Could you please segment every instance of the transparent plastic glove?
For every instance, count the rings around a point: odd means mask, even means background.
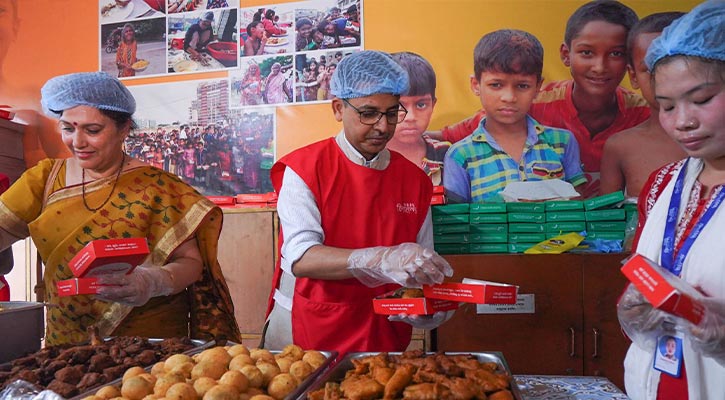
[[[388,317],[388,321],[394,321],[404,322],[418,329],[431,330],[436,328],[449,320],[454,314],[456,310],[452,310],[448,311],[438,311],[431,315],[410,315],[404,314],[392,315]]]
[[[99,283],[103,285],[111,285],[99,287],[96,299],[119,303],[132,306],[140,306],[146,304],[150,298],[158,296],[165,296],[173,293],[173,280],[170,272],[162,268],[156,267],[139,266],[134,269],[132,273],[127,275],[116,274],[102,275],[99,278]]]
[[[666,313],[653,307],[636,288],[633,284],[629,284],[624,293],[620,298],[617,307],[617,313],[620,324],[627,335],[632,341],[644,349],[653,348],[656,346],[657,338],[663,331],[663,323],[667,320],[675,318]]]
[[[725,366],[725,299],[704,298],[699,301],[705,306],[705,311],[703,319],[698,326],[690,326],[691,339],[691,343],[694,349],[706,356],[712,357],[721,364]]]
[[[374,287],[389,283],[396,283],[402,286],[419,288],[426,285],[441,283],[446,276],[452,276],[453,270],[446,260],[431,249],[425,248],[416,243],[404,243],[396,246],[386,247],[381,246],[354,250],[349,256],[347,269],[362,283],[369,287]]]

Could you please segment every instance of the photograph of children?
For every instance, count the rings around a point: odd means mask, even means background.
[[[131,77],[157,75],[166,73],[166,46],[165,42],[166,22],[164,17],[148,19],[116,24],[101,25],[101,41],[100,60],[101,70],[119,78],[133,78]]]
[[[223,8],[239,8],[239,0],[168,0],[168,14],[176,13]],[[164,0],[157,0],[162,1]]]
[[[294,8],[290,5],[280,4],[270,8],[249,8],[240,10],[241,42],[243,49],[243,56],[255,56],[269,54],[294,53],[293,39],[294,25]]]
[[[333,96],[329,92],[330,79],[335,70],[337,65],[344,57],[359,50],[357,49],[340,49],[336,50],[309,52],[296,55],[295,70],[295,86],[296,102],[301,102],[322,101],[331,100]]]
[[[100,20],[101,24],[115,23],[130,20],[142,18],[160,17],[164,16],[166,8],[165,5],[165,0],[99,0]]]
[[[227,68],[234,68],[238,67],[237,14],[237,9],[210,10],[168,15],[168,73],[183,73],[219,70]]]
[[[269,105],[291,103],[294,97],[293,90],[295,79],[293,75],[292,56],[273,56],[264,58],[242,59],[242,69],[229,72],[231,90],[230,91],[230,108],[265,104]]]
[[[296,52],[305,51],[327,49],[343,47],[352,47],[361,46],[361,40],[362,36],[360,18],[361,4],[350,4],[345,10],[340,8],[337,1],[331,0],[319,0],[305,4],[305,8],[298,8],[295,12],[295,28],[296,32],[295,47]]]
[[[131,86],[130,89],[137,101],[136,123],[139,127],[126,139],[126,150],[128,154],[177,175],[205,195],[233,195],[243,193],[261,193],[271,191],[268,174],[274,159],[275,108],[256,108],[252,110],[230,110],[228,106],[228,80],[218,79]]]

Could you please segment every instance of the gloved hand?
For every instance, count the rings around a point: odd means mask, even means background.
[[[410,315],[404,314],[392,315],[388,317],[388,320],[404,322],[409,324],[415,328],[427,330],[431,330],[436,328],[450,319],[454,314],[456,310],[451,310],[449,311],[438,311],[431,315]]]
[[[355,250],[349,255],[347,269],[362,283],[369,287],[379,286],[388,283],[396,283],[402,286],[419,288],[426,285],[441,283],[446,276],[451,277],[454,272],[448,262],[431,249],[425,248],[416,243],[403,243],[396,246],[386,247],[380,246]]]
[[[132,306],[141,306],[147,303],[150,298],[158,296],[165,296],[173,293],[173,279],[171,273],[163,268],[143,266],[138,266],[133,270],[131,274],[111,274],[99,276],[99,284],[104,285],[99,288],[95,298],[100,300],[114,302]]]
[[[698,326],[690,326],[692,348],[704,355],[714,358],[720,364],[725,366],[725,299],[708,298],[699,300],[705,307],[705,311],[703,319]]]
[[[657,338],[663,330],[663,323],[667,320],[674,320],[673,316],[652,306],[636,288],[633,284],[629,284],[624,293],[620,298],[617,307],[617,313],[620,324],[627,335],[632,341],[644,349],[653,348],[656,346]]]

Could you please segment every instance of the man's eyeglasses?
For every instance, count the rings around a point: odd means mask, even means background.
[[[399,104],[399,108],[396,110],[390,110],[386,112],[382,112],[375,110],[361,110],[352,105],[347,99],[341,99],[343,101],[359,114],[360,120],[361,123],[367,125],[374,125],[385,116],[388,124],[396,124],[402,122],[405,118],[408,112],[402,104]]]

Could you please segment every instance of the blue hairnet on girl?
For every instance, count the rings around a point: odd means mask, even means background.
[[[343,58],[338,65],[330,81],[330,91],[334,96],[344,99],[363,97],[382,93],[387,94],[400,95],[408,91],[409,81],[407,72],[393,60],[389,54],[379,51],[367,50],[353,53]]]
[[[645,59],[648,69],[652,70],[657,62],[664,58],[677,55],[701,57],[707,59],[725,61],[725,0],[709,0],[699,5],[683,16],[673,22],[663,30],[662,34],[651,43]]]
[[[116,78],[104,72],[85,72],[58,76],[50,79],[41,89],[41,104],[45,113],[51,116],[57,117],[61,115],[62,111],[81,105],[91,106],[100,109],[122,112],[133,114],[136,108],[136,102],[130,91]]]

